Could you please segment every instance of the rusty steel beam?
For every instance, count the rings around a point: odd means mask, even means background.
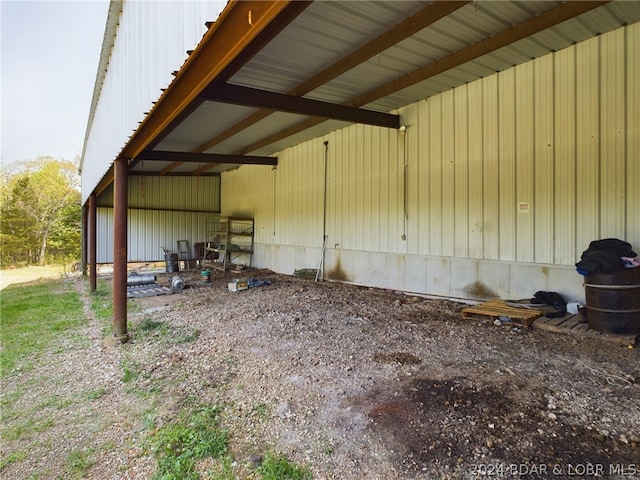
[[[224,164],[222,163],[235,164],[268,165],[274,166],[278,164],[278,158],[267,156],[246,156],[226,154],[213,154],[169,151],[144,150],[137,158],[141,160],[193,163]]]
[[[321,117],[396,129],[400,128],[400,117],[397,115],[327,102],[303,97],[262,90],[254,88],[218,82],[212,82],[199,96],[208,101],[234,104],[268,109],[304,115]]]
[[[113,325],[115,338],[122,343],[128,342],[127,321],[127,221],[128,199],[128,161],[123,158],[118,158],[114,164],[114,254],[113,265],[114,269],[113,278]]]

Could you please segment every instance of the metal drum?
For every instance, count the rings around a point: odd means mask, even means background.
[[[167,273],[171,273],[178,272],[179,270],[178,258],[178,254],[174,253],[167,253],[169,254],[165,254],[165,259],[166,271]]]
[[[608,273],[595,273],[587,275],[585,281],[585,289],[588,327],[598,331],[620,334],[640,334],[640,267],[619,269]]]

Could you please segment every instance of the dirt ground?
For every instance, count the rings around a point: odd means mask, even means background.
[[[397,292],[303,279],[261,271],[254,275],[262,284],[241,292],[229,292],[226,282],[252,273],[214,273],[211,283],[204,283],[199,273],[182,274],[188,287],[176,294],[135,299],[129,319],[133,342],[116,347],[105,347],[94,324],[83,333],[90,339],[88,346],[57,354],[58,368],[44,361],[39,374],[71,382],[66,388],[103,388],[108,392],[91,404],[92,412],[103,412],[100,424],[89,433],[98,455],[86,478],[149,478],[155,463],[143,446],[146,433],[140,425],[153,394],[154,420],[158,426],[170,421],[187,403],[225,404],[223,423],[230,433],[237,478],[253,478],[247,465],[255,455],[274,450],[307,467],[317,479],[389,479],[562,478],[640,478],[640,354],[638,348],[627,348],[601,339],[585,338],[462,318],[463,303],[405,295]],[[144,318],[170,325],[175,336],[198,332],[191,341],[160,341],[135,329]],[[9,465],[6,478],[24,478],[47,462],[41,458]],[[143,373],[130,383],[122,384],[123,366]],[[49,446],[49,459],[72,447],[63,445]],[[73,443],[62,427],[46,433]],[[70,418],[95,418],[87,413],[69,412]],[[169,284],[168,275],[158,275],[158,284]],[[203,479],[211,465],[202,465]]]

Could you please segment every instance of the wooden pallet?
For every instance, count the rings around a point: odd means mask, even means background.
[[[501,300],[494,300],[463,309],[462,311],[464,318],[478,318],[487,319],[493,321],[497,319],[505,323],[514,323],[528,327],[538,318],[542,316],[542,312],[536,309],[507,305],[505,301]]]
[[[622,346],[633,347],[639,343],[640,335],[628,334],[616,334],[596,331],[590,328],[587,323],[583,322],[580,315],[574,315],[568,314],[563,317],[557,318],[547,318],[543,317],[535,321],[533,325],[535,328],[551,332],[594,338],[614,343]]]

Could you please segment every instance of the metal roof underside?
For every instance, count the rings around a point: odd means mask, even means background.
[[[353,123],[365,123],[397,129],[403,121],[389,112],[428,97],[640,20],[640,2],[483,1],[471,2],[364,1],[268,2],[231,2],[184,65],[120,155],[129,160],[131,174],[158,175],[214,175],[246,163],[275,164],[278,151]],[[196,65],[221,45],[230,52],[215,74]],[[186,88],[188,78],[196,78],[197,92]],[[243,25],[246,32],[238,33],[237,39],[228,37]],[[251,39],[246,39],[254,27],[261,30]],[[278,12],[263,12],[278,3]],[[179,106],[166,111],[170,102]]]

